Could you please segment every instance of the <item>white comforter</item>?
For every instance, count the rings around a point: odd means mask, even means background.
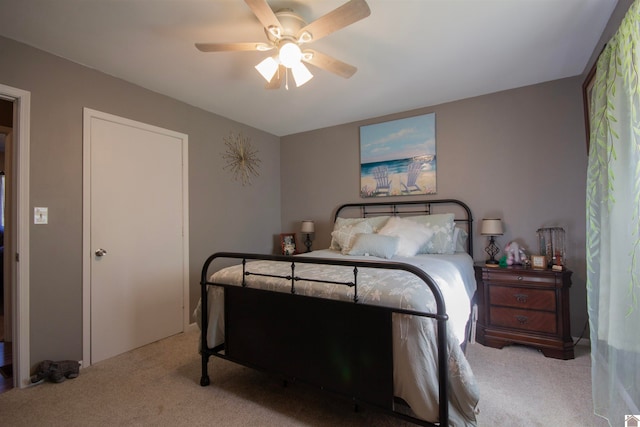
[[[452,255],[419,255],[410,258],[394,257],[392,261],[409,263],[426,271],[438,284],[445,300],[446,309],[450,319],[447,326],[448,338],[450,381],[450,426],[476,426],[475,411],[478,400],[478,388],[471,370],[459,344],[465,340],[465,325],[469,318],[471,298],[476,288],[472,258],[466,254]],[[407,402],[417,417],[431,421],[438,421],[438,401],[436,324],[433,320],[414,316],[394,314],[393,323],[394,394]],[[435,301],[428,287],[417,277],[407,271],[360,268],[358,274],[358,295],[360,303],[396,307],[436,313]],[[211,287],[209,291],[209,320],[207,341],[210,348],[224,342],[224,325],[222,287]],[[342,285],[307,282],[303,280],[296,283],[296,294],[350,301],[353,301],[353,288]],[[324,280],[353,281],[352,267],[343,267],[296,263],[295,275],[302,278],[320,278]],[[248,276],[246,280],[248,287],[284,292],[290,292],[290,282],[284,279]],[[283,262],[255,261],[247,264],[247,270],[263,273],[286,275],[290,273],[290,263]],[[240,285],[242,280],[242,267],[238,265],[226,268],[215,273],[211,278],[213,282]],[[304,255],[323,258],[345,258],[340,252],[331,250],[319,250]],[[358,259],[384,261],[380,258],[348,256],[350,260]],[[200,304],[195,313],[199,322]]]

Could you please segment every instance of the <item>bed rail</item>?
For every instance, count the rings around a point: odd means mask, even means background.
[[[399,313],[432,318],[437,322],[437,332],[439,395],[439,422],[435,424],[393,410],[389,411],[395,416],[420,425],[431,426],[448,426],[449,413],[448,400],[448,360],[447,337],[447,323],[448,317],[443,296],[435,281],[426,273],[413,265],[397,262],[389,262],[335,259],[298,256],[271,255],[248,253],[223,252],[217,252],[208,257],[203,266],[201,276],[201,340],[202,374],[200,382],[201,386],[206,386],[210,384],[210,379],[208,373],[208,362],[210,355],[230,359],[226,355],[221,353],[225,348],[225,343],[209,349],[207,340],[208,332],[208,287],[213,286],[231,287],[241,289],[241,287],[208,281],[210,267],[214,261],[222,259],[236,259],[241,261],[243,265],[243,280],[242,287],[248,287],[245,278],[251,275],[261,274],[250,270],[248,260],[278,261],[291,263],[291,275],[276,276],[291,281],[291,294],[295,294],[295,283],[302,280],[311,282],[326,283],[322,278],[305,278],[295,275],[295,264],[321,264],[338,266],[353,267],[354,280],[338,284],[354,287],[354,298],[352,302],[345,301],[327,300],[342,304],[356,304],[360,306],[368,306],[386,310],[390,313]],[[386,307],[364,304],[358,301],[357,294],[357,275],[360,268],[404,270],[420,278],[430,288],[436,303],[436,313],[429,313],[392,307]],[[318,297],[300,297],[313,299]],[[266,291],[275,294],[279,292]],[[230,338],[225,336],[225,342]]]

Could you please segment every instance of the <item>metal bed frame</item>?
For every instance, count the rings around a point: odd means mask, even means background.
[[[356,409],[361,404],[373,406],[402,419],[424,426],[447,426],[449,418],[448,387],[447,315],[443,297],[435,281],[426,273],[410,264],[395,262],[362,261],[308,257],[226,252],[217,252],[208,257],[203,266],[201,277],[201,357],[202,367],[201,386],[209,386],[208,362],[211,355],[284,377],[285,381],[301,381],[352,399]],[[439,418],[436,424],[396,410],[393,389],[392,318],[393,312],[431,318],[437,322],[438,373],[439,383]],[[358,272],[360,268],[404,270],[420,278],[431,289],[436,302],[436,313],[428,313],[411,310],[364,304],[358,301]],[[463,217],[455,219],[457,223],[466,223],[468,230],[468,252],[472,255],[472,218],[470,209],[462,202],[452,199],[422,201],[358,203],[341,205],[336,211],[334,218],[355,208],[362,217],[381,215],[411,215],[432,213],[432,205],[457,205],[463,212]],[[224,288],[225,342],[211,349],[207,344],[208,321],[208,289],[211,285]],[[297,295],[295,286],[298,281],[338,284],[355,288],[352,302]],[[298,264],[326,264],[351,267],[354,280],[339,282],[295,275]],[[210,265],[221,258],[241,260],[243,273],[242,287],[208,281]],[[275,277],[290,281],[290,293],[248,288],[245,278],[252,275]],[[279,277],[249,270],[248,260],[286,261],[290,263],[290,274]]]

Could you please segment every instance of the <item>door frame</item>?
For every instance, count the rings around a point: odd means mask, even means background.
[[[183,222],[182,226],[183,242],[183,318],[182,333],[188,328],[190,318],[189,313],[189,222],[188,171],[188,135],[102,112],[85,107],[83,113],[83,254],[82,258],[83,306],[83,356],[82,367],[91,366],[91,262],[93,254],[91,243],[91,120],[95,118],[150,131],[171,135],[182,141],[182,192]]]
[[[12,122],[10,127],[0,125],[0,134],[5,135],[5,141],[4,154],[5,158],[4,165],[5,184],[4,205],[3,207],[5,216],[4,226],[3,253],[1,261],[6,268],[3,268],[2,280],[4,284],[3,289],[4,329],[4,341],[13,342],[13,304],[12,297],[13,293],[12,284],[12,275],[11,262],[14,245],[12,240],[14,227],[13,223],[14,219],[13,194],[14,190],[13,161],[13,115]]]
[[[14,102],[13,133],[14,152],[12,161],[14,166],[15,188],[14,197],[15,202],[11,213],[14,217],[13,243],[14,245],[15,261],[4,267],[12,269],[12,279],[10,284],[12,291],[12,311],[11,315],[13,342],[13,357],[14,387],[24,388],[30,385],[30,276],[29,226],[30,222],[29,208],[30,202],[29,182],[30,170],[30,92],[20,89],[0,84],[0,97]]]

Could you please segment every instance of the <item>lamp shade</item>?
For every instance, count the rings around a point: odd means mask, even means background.
[[[300,63],[302,57],[302,53],[298,45],[292,42],[285,42],[280,46],[279,51],[279,59],[281,64],[288,68],[293,68]]]
[[[481,235],[489,235],[494,236],[503,234],[503,231],[501,219],[482,219]]]
[[[314,233],[315,229],[314,222],[310,220],[303,220],[302,223],[301,232],[304,233],[311,234],[309,233]]]
[[[300,62],[291,67],[291,71],[293,75],[294,80],[296,84],[296,88],[301,86],[310,80],[313,76],[312,74],[306,66]]]
[[[278,62],[272,57],[268,57],[262,61],[257,65],[255,67],[258,72],[264,77],[267,82],[271,81],[276,73],[279,67]]]

